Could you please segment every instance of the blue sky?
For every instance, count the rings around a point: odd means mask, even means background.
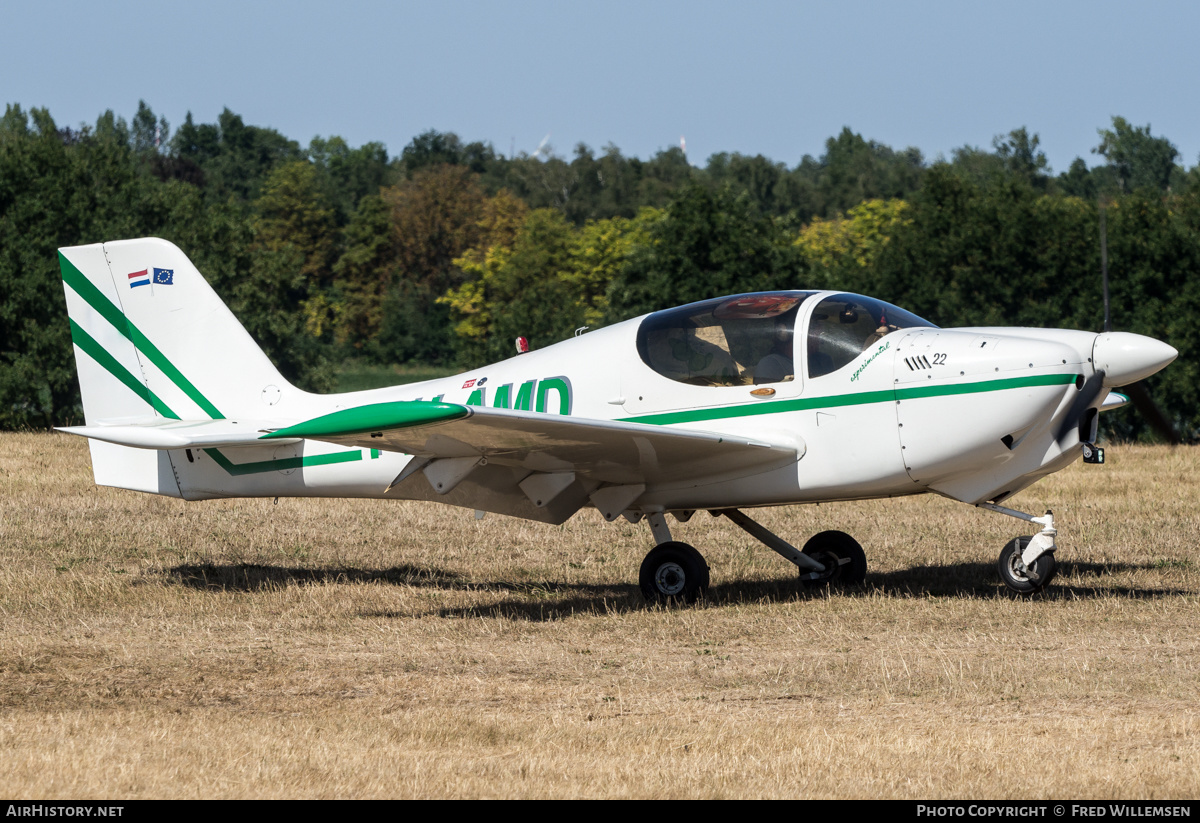
[[[61,126],[91,123],[106,108],[129,120],[141,98],[174,126],[190,111],[198,122],[212,122],[226,105],[252,124],[272,127],[305,145],[314,136],[341,135],[353,145],[377,139],[397,154],[414,135],[432,128],[492,142],[500,153],[534,151],[544,137],[564,156],[580,141],[598,150],[611,141],[626,154],[646,157],[686,137],[689,160],[701,166],[714,151],[760,153],[793,166],[804,154],[821,155],[825,140],[845,127],[896,148],[916,146],[930,159],[964,145],[989,147],[994,136],[1024,125],[1037,134],[1054,171],[1063,171],[1077,155],[1094,165],[1098,130],[1118,114],[1173,141],[1189,168],[1200,155],[1200,4],[1178,2],[820,2],[541,2],[537,0],[408,2],[120,2],[0,2],[4,34],[0,57],[0,95],[5,103],[47,107]]]

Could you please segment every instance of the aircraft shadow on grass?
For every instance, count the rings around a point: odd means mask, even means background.
[[[540,621],[558,619],[581,613],[622,613],[649,608],[636,585],[568,583],[552,581],[479,581],[439,568],[405,564],[379,569],[344,567],[298,567],[257,564],[185,564],[168,569],[167,578],[183,586],[211,592],[262,592],[293,586],[363,583],[483,592],[512,592],[515,596],[482,606],[430,609],[430,613],[446,618],[496,616]],[[853,597],[878,596],[898,597],[1013,596],[995,584],[993,563],[959,563],[914,567],[892,572],[870,574],[867,585],[840,592]],[[1193,594],[1189,589],[1164,587],[1113,587],[1103,585],[1105,578],[1118,574],[1156,570],[1152,563],[1107,563],[1066,562],[1060,565],[1058,586],[1037,596],[1039,600],[1064,600],[1110,597],[1144,599]],[[713,585],[707,590],[706,601],[715,606],[734,603],[774,602],[825,597],[827,588],[806,586],[794,577],[782,577],[771,580],[731,580]],[[369,614],[374,618],[412,616],[412,612],[388,611]]]
[[[212,591],[256,592],[294,586],[345,583],[380,583],[419,587],[448,588],[469,588],[469,582],[460,575],[433,567],[424,567],[406,564],[380,569],[368,569],[349,567],[299,567],[244,563],[224,564],[184,564],[168,569],[167,575],[173,582],[196,589]]]

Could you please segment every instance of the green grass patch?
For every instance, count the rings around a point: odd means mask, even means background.
[[[413,383],[456,374],[459,370],[453,367],[421,364],[380,365],[354,359],[347,359],[342,365],[338,372],[337,392],[345,392],[366,390]]]

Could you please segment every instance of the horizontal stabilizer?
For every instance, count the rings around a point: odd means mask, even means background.
[[[159,418],[149,418],[137,421],[123,421],[117,424],[68,427],[59,427],[60,431],[110,443],[142,449],[167,450],[190,448],[214,448],[253,445],[260,445],[263,434],[278,428],[282,421],[226,420],[178,420]],[[299,438],[277,438],[282,444],[299,442]]]

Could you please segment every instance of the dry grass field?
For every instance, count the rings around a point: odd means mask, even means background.
[[[637,569],[652,540],[646,525],[606,524],[592,512],[554,528],[428,504],[351,501],[252,500],[187,503],[93,486],[85,442],[67,435],[7,435],[0,445],[0,796],[27,798],[671,797],[1184,798],[1200,797],[1200,502],[1200,450],[1111,446],[1106,467],[1076,464],[1021,494],[1012,505],[1032,512],[1054,508],[1060,531],[1060,575],[1052,594],[1030,601],[1007,596],[992,567],[1000,547],[1028,524],[933,497],[759,511],[764,523],[796,543],[825,528],[844,528],[865,544],[871,569],[866,588],[840,594],[799,588],[788,565],[728,522],[701,514],[673,530],[705,552],[714,573],[710,597],[693,609],[647,609],[636,590]]]

